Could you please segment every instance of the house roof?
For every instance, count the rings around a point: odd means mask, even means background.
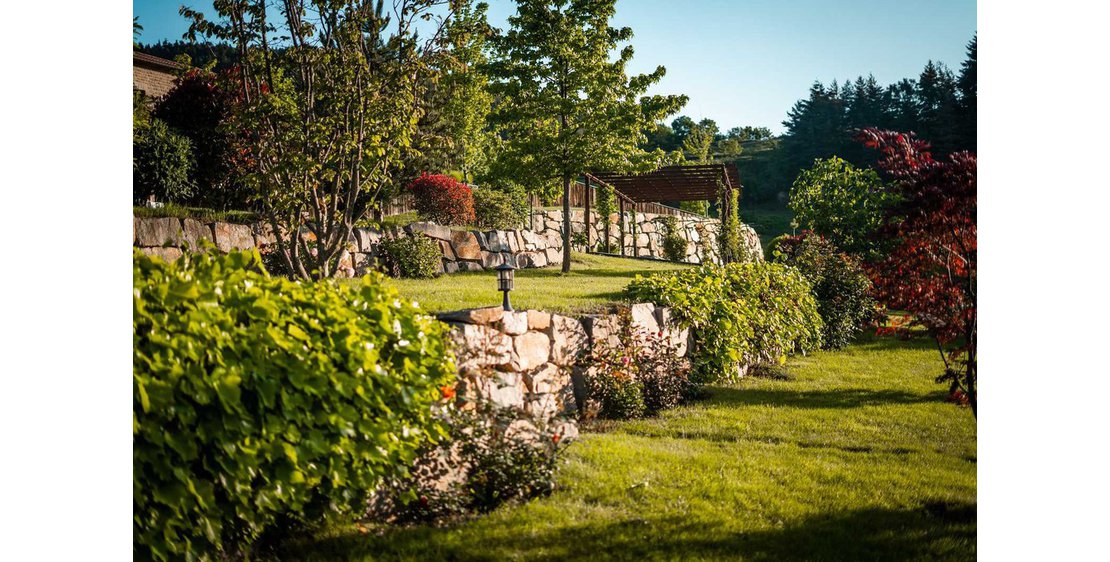
[[[163,69],[170,71],[176,70],[184,68],[184,66],[174,61],[151,55],[137,51],[133,51],[133,64],[148,66]]]
[[[588,175],[592,178],[608,184],[634,202],[684,201],[713,200],[717,198],[718,178],[723,176],[726,188],[741,189],[738,170],[735,164],[710,164],[708,165],[668,166],[643,174],[621,174],[606,172],[596,172]]]

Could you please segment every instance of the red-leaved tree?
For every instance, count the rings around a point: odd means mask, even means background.
[[[421,219],[432,221],[442,225],[469,225],[475,222],[475,211],[472,190],[466,185],[447,175],[425,173],[411,183],[409,188],[414,197],[417,213]]]
[[[937,380],[949,383],[952,395],[968,402],[976,416],[977,340],[976,288],[977,220],[976,155],[968,152],[957,152],[939,160],[933,158],[929,144],[908,134],[869,128],[860,132],[860,141],[880,152],[879,168],[889,176],[901,199],[889,212],[879,234],[895,241],[894,250],[870,267],[878,296],[888,307],[910,312],[914,324],[924,327],[935,340],[947,369]]]

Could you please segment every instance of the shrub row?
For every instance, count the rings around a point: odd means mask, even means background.
[[[698,383],[735,379],[742,365],[783,361],[788,353],[810,350],[820,346],[823,325],[809,282],[795,269],[776,263],[753,262],[720,266],[711,264],[679,272],[636,277],[626,288],[626,294],[635,302],[648,301],[672,308],[677,323],[694,331],[696,347],[693,351],[694,378]]]
[[[374,274],[357,286],[325,282],[299,283],[267,275],[256,251],[188,255],[170,264],[134,253],[133,372],[133,528],[136,559],[202,559],[241,555],[266,532],[280,533],[284,525],[313,525],[328,517],[363,509],[370,490],[411,465],[419,448],[444,431],[431,412],[441,397],[440,387],[454,378],[454,362],[443,338],[443,325],[421,314]]]

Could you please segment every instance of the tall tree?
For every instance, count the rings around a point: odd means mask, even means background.
[[[201,33],[231,43],[239,52],[240,103],[232,117],[234,128],[251,133],[251,168],[246,176],[275,235],[280,256],[291,273],[305,279],[333,277],[339,270],[355,221],[383,196],[399,172],[407,149],[411,146],[422,111],[420,100],[435,77],[435,59],[443,51],[443,25],[452,16],[445,0],[396,0],[389,15],[369,0],[285,0],[274,18],[269,0],[228,0],[215,3],[215,19],[183,7],[182,14],[192,19],[191,40]],[[426,40],[417,37],[417,26],[426,30]]]
[[[517,170],[523,184],[538,188],[558,180],[562,184],[564,217],[563,234],[564,253],[562,271],[569,271],[571,242],[570,203],[570,184],[581,173],[597,169],[627,172],[653,170],[665,156],[661,150],[648,153],[639,147],[646,141],[645,130],[677,110],[688,100],[685,96],[644,96],[646,90],[666,73],[662,65],[649,74],[628,77],[625,69],[634,52],[627,44],[613,57],[618,45],[632,39],[632,29],[611,27],[609,21],[615,13],[615,0],[517,0],[517,12],[508,18],[509,30],[495,40],[496,60],[491,64],[492,90],[498,101],[491,117],[504,141],[498,160]]]
[[[977,145],[977,35],[967,45],[967,59],[962,63],[957,85],[959,96],[958,125],[960,146],[975,153]]]
[[[949,153],[956,143],[956,121],[957,99],[955,77],[945,65],[929,60],[918,79],[916,96],[919,113],[919,123],[916,132],[924,139],[929,139],[937,152]]]

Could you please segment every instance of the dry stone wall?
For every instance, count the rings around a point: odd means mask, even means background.
[[[425,236],[437,242],[442,255],[441,271],[447,273],[492,269],[507,261],[520,268],[537,268],[560,262],[563,248],[562,239],[556,234],[538,234],[528,230],[461,231],[428,222],[417,222],[401,228],[395,227],[385,229],[355,228],[339,263],[341,276],[349,277],[360,276],[377,265],[382,240],[408,236]],[[275,246],[276,240],[267,224],[248,225],[219,222],[203,222],[193,219],[133,217],[133,244],[145,253],[174,261],[188,248],[197,248],[202,240],[211,242],[222,251],[256,248],[264,251]],[[301,236],[312,240],[312,235],[306,231]]]
[[[617,347],[623,322],[631,322],[633,331],[662,332],[677,346],[681,356],[685,357],[688,351],[689,331],[675,326],[668,309],[648,303],[634,304],[627,315],[607,314],[574,317],[534,310],[520,311],[504,311],[500,308],[471,309],[441,314],[438,318],[452,327],[451,335],[457,359],[459,381],[457,394],[466,401],[485,400],[516,411],[518,429],[555,426],[556,432],[566,438],[577,436],[577,417],[585,402],[583,379],[588,368],[585,360],[593,346],[603,343]]]
[[[720,263],[716,240],[720,230],[720,220],[709,218],[683,215],[676,217],[678,233],[688,242],[685,262],[694,264],[709,263]],[[659,220],[662,215],[650,213],[628,212],[626,218],[624,245],[624,255],[664,259],[663,243],[664,229]],[[545,235],[561,236],[563,221],[563,210],[539,210],[532,214],[532,231]],[[763,253],[758,236],[752,227],[742,225],[743,238],[750,251],[749,255],[761,257]],[[591,214],[591,240],[594,250],[604,245],[605,225],[596,214]],[[620,243],[620,213],[612,213],[609,218],[609,241],[615,253],[619,253]],[[582,235],[587,229],[583,209],[571,209],[571,233]],[[585,251],[584,245],[574,245],[574,250]]]
[[[428,222],[412,223],[401,228],[392,227],[381,230],[370,228],[355,228],[339,261],[340,276],[356,277],[377,266],[380,256],[380,246],[383,239],[422,235],[436,241],[442,255],[440,270],[445,273],[488,270],[507,262],[519,268],[539,268],[561,263],[563,250],[562,231],[562,211],[536,211],[532,218],[533,230],[458,230]],[[220,222],[203,222],[195,219],[133,217],[133,245],[145,253],[174,261],[188,248],[197,248],[202,240],[212,243],[222,251],[257,248],[263,251],[274,247],[276,240],[269,226],[262,223],[249,225]],[[719,263],[716,245],[719,223],[717,219],[678,217],[678,230],[688,242],[686,263]],[[635,236],[629,229],[625,237],[625,255],[663,259],[663,235],[655,214],[635,213]],[[757,234],[745,224],[742,230],[751,255],[760,259],[762,252]],[[585,233],[584,212],[572,209],[572,231],[578,234]],[[618,214],[611,216],[610,243],[619,244]],[[595,249],[602,242],[604,234],[601,221],[592,224]],[[312,234],[306,231],[301,236],[311,241]],[[574,247],[583,252],[585,247]]]

